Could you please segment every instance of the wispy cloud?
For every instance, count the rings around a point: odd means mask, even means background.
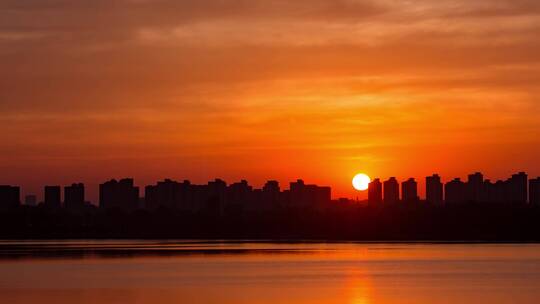
[[[439,156],[457,152],[470,163],[486,161],[485,150],[495,147],[499,154],[491,160],[508,160],[508,166],[518,162],[506,146],[530,146],[519,163],[531,158],[540,145],[534,134],[539,134],[540,52],[540,3],[532,0],[466,1],[462,0],[414,1],[373,0],[369,1],[202,0],[196,1],[152,0],[71,0],[37,1],[3,0],[0,5],[0,120],[2,124],[0,149],[6,156],[0,162],[4,172],[15,171],[17,161],[34,159],[33,166],[64,157],[73,171],[81,159],[91,163],[109,155],[124,156],[150,166],[157,157],[178,158],[176,169],[197,170],[182,161],[203,162],[231,171],[232,163],[249,166],[238,171],[274,170],[270,163],[285,158],[298,171],[304,166],[314,166],[305,172],[324,175],[325,163],[335,162],[336,171],[360,163],[372,170],[408,170],[415,164],[423,168],[444,158],[453,168],[467,165]],[[256,167],[258,158],[268,159],[264,166]],[[399,164],[398,160],[404,157],[415,163]],[[251,162],[231,161],[250,158]],[[285,167],[274,171],[283,174]]]

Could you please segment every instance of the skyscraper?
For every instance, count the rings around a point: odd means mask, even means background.
[[[406,181],[402,182],[402,201],[407,202],[416,202],[420,199],[418,199],[417,188],[417,183],[414,178],[410,178]]]
[[[319,207],[325,204],[330,203],[331,199],[331,187],[322,187],[315,185],[310,184],[306,185],[303,180],[299,180],[290,183],[290,202],[294,205],[304,208],[306,208],[314,206]]]
[[[486,179],[485,179],[483,183],[482,200],[480,201],[484,202],[488,202],[490,203],[494,201],[495,193],[495,184],[490,181],[492,180]]]
[[[526,204],[527,200],[527,191],[528,177],[525,172],[521,172],[514,174],[508,181],[508,202],[513,203],[522,204]]]
[[[138,208],[139,192],[139,188],[134,186],[134,182],[133,179],[128,178],[118,181],[114,180],[114,179],[99,185],[99,206],[103,208],[116,208],[124,210],[132,210]]]
[[[443,184],[442,184],[440,176],[438,174],[434,174],[431,176],[426,177],[426,201],[433,204],[440,205],[443,203]]]
[[[241,180],[240,182],[234,183],[228,186],[227,190],[226,199],[226,205],[234,205],[238,207],[242,208],[246,206],[251,202],[252,198],[253,190],[252,186],[250,186],[246,180]]]
[[[20,199],[20,188],[16,186],[2,185],[0,185],[0,209],[7,209],[14,208],[20,205],[21,204]]]
[[[61,206],[61,187],[59,186],[45,186],[44,189],[44,204],[46,207],[53,208],[60,208]]]
[[[529,182],[529,200],[530,204],[537,206],[540,206],[540,177],[539,177],[535,179],[531,179]]]
[[[383,183],[384,198],[383,199],[385,204],[391,204],[399,202],[399,184],[395,177],[390,177],[388,180]]]
[[[80,183],[75,183],[70,186],[66,186],[64,189],[64,204],[66,208],[73,209],[78,209],[84,207],[85,203],[85,193],[84,184]]]
[[[145,207],[151,209],[156,209],[162,207],[172,209],[176,208],[180,204],[179,200],[180,184],[177,182],[169,179],[165,179],[165,180],[157,182],[157,185],[152,185],[146,186],[145,191]]]
[[[382,203],[383,198],[382,197],[382,183],[381,183],[379,178],[376,178],[370,182],[368,188],[368,203],[371,204],[377,205],[381,203]]]
[[[479,172],[476,172],[476,173],[468,175],[468,179],[466,187],[467,192],[466,193],[466,200],[470,202],[478,202],[482,201],[482,200],[484,185],[483,175]]]
[[[456,178],[451,181],[445,184],[445,202],[448,204],[461,204],[465,202],[466,200],[466,184],[461,181],[460,178]]]
[[[290,192],[290,200],[292,205],[300,206],[304,206],[307,205],[307,201],[305,197],[305,184],[303,180],[299,179],[295,182],[291,182],[289,186]]]
[[[280,201],[280,189],[279,182],[274,180],[269,180],[271,181],[267,181],[263,187],[262,192],[262,204],[265,209],[276,208]]]

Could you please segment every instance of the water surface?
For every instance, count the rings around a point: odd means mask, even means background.
[[[225,304],[242,303],[416,303],[537,303],[540,298],[540,246],[533,244],[407,244],[227,242],[184,241],[4,241],[0,243],[0,303],[221,303]]]

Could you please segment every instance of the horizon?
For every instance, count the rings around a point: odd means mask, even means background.
[[[98,205],[99,189],[99,185],[109,181],[127,179],[132,179],[134,182],[134,186],[139,187],[140,191],[139,198],[144,198],[144,188],[147,186],[155,185],[156,183],[169,180],[177,183],[189,182],[193,185],[205,185],[212,181],[219,180],[225,182],[227,186],[244,181],[254,189],[262,189],[265,183],[269,181],[278,181],[281,191],[290,189],[290,183],[296,182],[301,180],[307,184],[323,187],[328,187],[332,190],[331,195],[332,200],[344,199],[362,201],[367,201],[368,197],[368,189],[364,190],[354,190],[358,195],[348,197],[335,194],[333,185],[325,184],[320,184],[301,178],[291,180],[284,182],[273,179],[267,179],[260,183],[252,183],[249,179],[229,180],[217,177],[203,181],[195,181],[191,179],[180,179],[169,177],[161,178],[147,183],[137,182],[136,178],[128,176],[122,177],[110,177],[94,184],[89,184],[82,180],[77,180],[62,184],[48,183],[44,183],[39,186],[38,191],[33,192],[24,188],[23,186],[15,184],[3,183],[1,185],[20,187],[20,194],[21,202],[24,202],[24,198],[29,195],[35,195],[38,202],[42,202],[44,194],[43,191],[45,186],[58,186],[62,188],[79,183],[84,184],[86,201],[94,205]],[[417,182],[418,197],[421,199],[426,199],[426,178],[436,175],[440,177],[443,185],[456,179],[466,182],[469,176],[473,174],[480,173],[483,177],[483,181],[494,183],[500,181],[505,181],[515,174],[525,173],[529,181],[540,177],[531,175],[526,171],[515,171],[507,176],[499,178],[492,178],[480,171],[474,171],[461,176],[445,177],[435,172],[423,177],[416,177],[412,176],[406,177],[390,176],[384,177],[370,176],[371,182],[375,179],[379,179],[381,183],[391,178],[396,178],[401,188],[402,183],[412,178]],[[351,181],[351,188],[354,188]],[[63,190],[61,194],[63,198]]]
[[[407,302],[418,304],[531,304],[540,298],[540,0],[9,0],[0,0],[0,266],[0,299],[1,303],[108,304],[116,303],[257,304],[391,304]]]

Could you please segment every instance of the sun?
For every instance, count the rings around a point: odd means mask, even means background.
[[[371,180],[369,176],[365,174],[361,173],[360,173],[356,175],[355,175],[352,181],[352,184],[355,189],[361,191],[367,190],[370,182],[371,182]]]

